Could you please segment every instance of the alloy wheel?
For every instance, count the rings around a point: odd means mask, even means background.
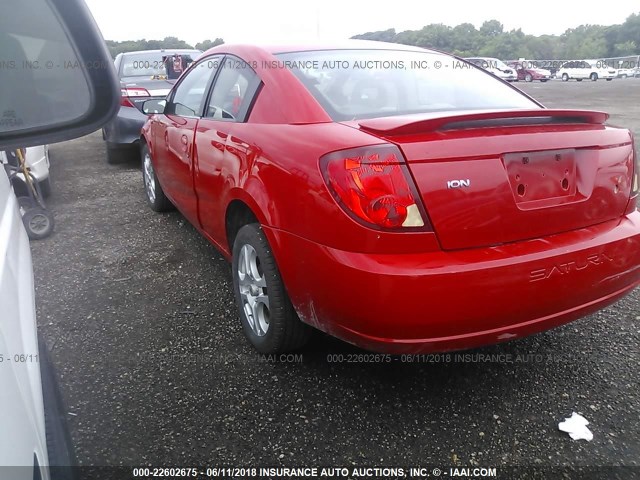
[[[259,337],[265,336],[269,330],[270,314],[266,280],[264,273],[261,267],[260,260],[254,247],[245,243],[241,249],[237,269],[239,284],[239,288],[242,305],[248,324],[254,334]]]
[[[152,163],[150,153],[147,151],[144,156],[144,179],[145,187],[148,198],[151,203],[154,203],[156,198],[155,177]]]

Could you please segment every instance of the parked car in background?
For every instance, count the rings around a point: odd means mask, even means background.
[[[616,78],[623,78],[621,79],[627,78],[631,78],[635,77],[636,69],[632,68],[622,68],[617,70]]]
[[[559,78],[566,82],[572,79],[579,81],[586,79],[590,79],[592,81],[596,81],[599,79],[605,79],[610,82],[617,74],[617,70],[611,67],[606,66],[604,62],[597,60],[580,60],[578,61],[568,61],[561,66],[556,73],[556,78]]]
[[[41,146],[29,147],[23,150],[23,154],[27,165],[32,173],[34,178],[39,185],[41,193],[46,197],[50,195],[51,191],[49,150],[48,145]],[[15,150],[0,151],[0,163],[8,163],[11,157],[15,156]],[[24,181],[24,174],[18,174],[18,177]]]
[[[591,111],[547,109],[521,91],[476,68],[454,68],[460,60],[446,54],[403,45],[354,41],[312,49],[299,46],[269,48],[223,45],[208,51],[179,81],[164,102],[146,101],[144,111],[154,111],[142,131],[143,185],[149,206],[157,212],[176,207],[232,264],[233,286],[241,324],[250,344],[265,354],[301,348],[314,327],[367,349],[390,353],[416,353],[469,348],[521,337],[560,325],[598,310],[631,292],[640,282],[640,212],[636,211],[638,166],[630,130],[605,125],[607,114]],[[400,61],[406,65],[439,64],[442,68],[364,69],[357,65],[382,65]],[[348,68],[332,71],[331,64],[349,64]]]
[[[472,57],[464,59],[473,64],[486,70],[504,80],[509,81],[517,81],[518,79],[517,75],[514,69],[508,66],[503,62],[497,58],[485,57]]]
[[[508,62],[507,65],[515,71],[517,76],[517,80],[531,82],[535,80],[545,82],[551,78],[551,71],[544,69],[535,67],[531,62],[523,62],[517,61],[515,62]]]
[[[120,108],[117,117],[103,127],[103,137],[107,144],[107,162],[112,163],[118,163],[127,158],[133,153],[137,154],[139,148],[138,143],[140,131],[147,117],[142,112],[142,105],[146,100],[155,98],[160,99],[166,96],[179,76],[195,60],[203,53],[198,50],[172,49],[153,50],[122,53],[116,56],[114,63],[121,85],[121,99]]]

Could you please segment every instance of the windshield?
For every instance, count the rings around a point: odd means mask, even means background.
[[[540,108],[537,104],[522,94],[483,71],[474,67],[463,61],[446,55],[426,52],[371,50],[332,50],[289,53],[278,55],[279,65],[292,71],[335,121],[438,111],[490,109],[523,109]]]
[[[168,75],[167,69],[165,65],[166,58],[175,54],[180,55],[185,58],[187,64],[190,64],[200,56],[201,52],[197,50],[191,51],[180,51],[150,52],[131,54],[123,54],[120,77],[132,77],[141,76],[148,77]]]

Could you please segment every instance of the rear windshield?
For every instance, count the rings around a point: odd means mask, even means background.
[[[184,65],[189,65],[199,57],[201,53],[198,51],[189,51],[177,52],[167,51],[165,52],[157,52],[134,54],[127,54],[123,55],[120,77],[132,77],[141,76],[145,77],[162,76],[166,76],[172,73],[173,62],[167,62],[167,58],[171,57],[172,61],[175,54],[180,55],[184,61]]]
[[[441,111],[488,109],[525,109],[540,108],[536,103],[501,81],[461,60],[441,54],[404,51],[364,50],[331,50],[327,51],[313,51],[279,54],[274,67],[290,69],[302,82],[335,121]]]

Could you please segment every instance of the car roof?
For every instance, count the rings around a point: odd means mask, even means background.
[[[436,50],[417,47],[401,44],[375,41],[351,39],[337,42],[317,42],[286,44],[223,44],[211,49],[210,53],[221,52],[225,52],[232,53],[241,51],[245,52],[248,51],[261,52],[273,55],[289,53],[334,50],[357,50],[355,49],[402,51],[409,51],[425,53],[447,54]]]
[[[195,49],[155,49],[151,50],[144,50],[127,52],[123,52],[122,55],[135,55],[139,54],[160,53],[171,53],[194,52],[198,52],[203,53],[199,50]]]

